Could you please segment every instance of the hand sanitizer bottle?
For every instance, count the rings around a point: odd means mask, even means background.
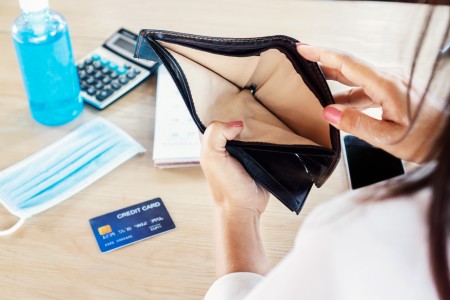
[[[62,125],[76,118],[82,112],[83,104],[80,94],[80,86],[76,67],[74,61],[67,23],[61,15],[49,9],[48,0],[19,0],[21,14],[13,23],[11,31],[32,115],[35,120],[42,124],[51,126]]]

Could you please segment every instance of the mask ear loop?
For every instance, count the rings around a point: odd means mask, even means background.
[[[13,226],[9,228],[4,230],[0,230],[0,236],[6,236],[11,234],[18,230],[24,223],[26,219],[26,217],[19,217],[19,220]],[[2,204],[4,208],[6,208],[7,211],[16,216],[17,216],[16,214],[12,213],[12,211],[1,201],[0,200],[0,204]]]
[[[24,218],[20,218],[18,222],[11,227],[7,229],[3,230],[0,231],[0,236],[6,236],[11,234],[18,230],[24,223],[26,219]]]

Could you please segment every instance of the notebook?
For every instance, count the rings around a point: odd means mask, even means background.
[[[156,102],[155,125],[153,154],[154,166],[161,168],[166,168],[194,166],[199,164],[200,146],[199,135],[199,131],[191,117],[187,108],[183,101],[184,101],[170,75],[164,65],[161,65],[158,70],[156,97]]]

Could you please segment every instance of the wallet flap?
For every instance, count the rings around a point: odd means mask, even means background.
[[[288,208],[292,211],[299,213],[313,184],[313,179],[305,167],[295,154],[291,153],[271,153],[269,158],[266,151],[237,148],[230,145],[226,148],[228,152],[239,160],[247,171],[257,182],[261,184],[272,194],[276,197]]]

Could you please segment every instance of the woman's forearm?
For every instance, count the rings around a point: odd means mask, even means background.
[[[216,273],[218,277],[235,272],[251,272],[263,275],[267,272],[268,266],[260,231],[260,214],[250,209],[241,209],[237,210],[221,207],[215,208],[215,223],[216,269]]]

